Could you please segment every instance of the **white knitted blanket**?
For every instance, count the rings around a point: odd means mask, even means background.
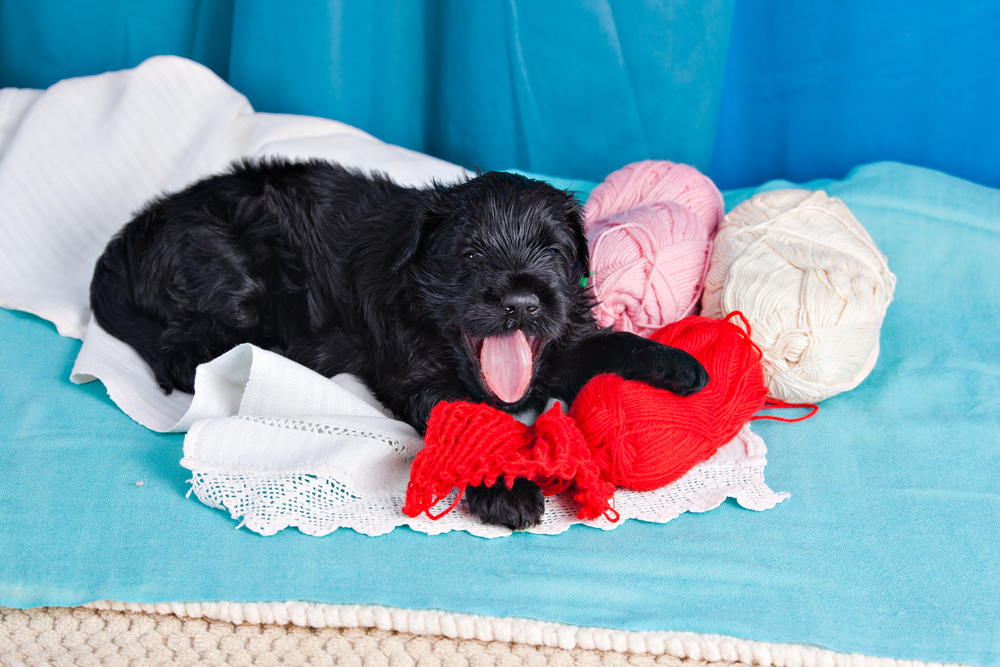
[[[571,665],[610,667],[668,666],[677,667],[750,667],[950,667],[919,662],[836,652],[813,646],[750,641],[732,637],[684,632],[632,632],[576,627],[536,621],[357,605],[321,605],[306,603],[235,604],[217,603],[131,604],[103,601],[76,608],[42,608],[26,610],[0,608],[0,664],[23,665],[73,664],[88,665],[354,665],[373,667],[392,665],[504,667],[565,667]]]

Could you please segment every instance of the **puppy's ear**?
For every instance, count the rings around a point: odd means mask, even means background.
[[[563,209],[571,237],[574,242],[576,256],[571,266],[574,279],[577,280],[589,274],[589,247],[583,221],[583,213],[582,208],[574,195],[568,194]]]
[[[447,216],[448,207],[444,197],[439,190],[428,190],[425,196],[415,210],[411,223],[410,233],[390,267],[393,272],[399,272],[415,257],[426,244],[433,231],[442,223]]]

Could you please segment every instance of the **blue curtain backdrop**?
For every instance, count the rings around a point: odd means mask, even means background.
[[[0,85],[43,88],[63,78],[134,66],[150,55],[177,54],[202,62],[246,95],[257,110],[325,116],[353,124],[385,140],[471,167],[512,168],[595,181],[628,162],[649,157],[697,165],[724,188],[752,185],[777,176],[797,180],[842,176],[854,164],[889,159],[932,167],[987,185],[1000,186],[1000,2],[933,2],[858,0],[779,2],[763,0],[476,0],[304,0],[290,4],[268,0],[96,0],[73,4],[58,0],[0,0]]]
[[[762,0],[736,0],[723,93],[711,173],[721,188],[738,187],[780,177],[799,182],[818,177],[840,178],[855,164],[889,159],[932,168],[994,187],[1000,186],[1000,12],[1000,3],[993,0],[832,0],[781,2]]]

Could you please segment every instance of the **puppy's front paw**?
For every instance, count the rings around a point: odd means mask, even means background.
[[[467,488],[465,494],[470,510],[485,523],[506,526],[514,530],[524,530],[537,524],[544,512],[545,503],[541,489],[535,484],[523,478],[516,478],[510,490],[501,476],[491,488],[484,485]]]
[[[702,364],[690,354],[682,350],[664,345],[652,345],[638,350],[628,359],[620,375],[627,380],[638,380],[655,387],[668,390],[680,396],[686,396],[696,393],[706,386],[710,378]]]

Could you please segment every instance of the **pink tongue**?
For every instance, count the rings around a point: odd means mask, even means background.
[[[532,359],[531,350],[525,335],[520,329],[513,335],[488,337],[483,342],[480,361],[485,380],[490,390],[504,403],[514,403],[523,397],[530,383],[532,372]]]

